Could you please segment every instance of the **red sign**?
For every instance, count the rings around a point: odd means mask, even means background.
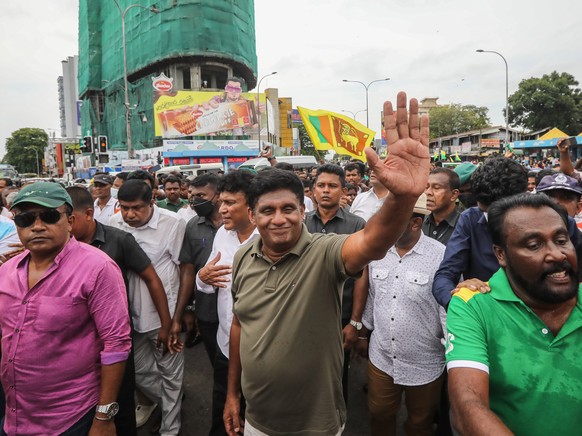
[[[223,159],[219,158],[200,158],[199,161],[200,164],[207,163],[221,163]]]
[[[236,157],[234,158],[228,158],[228,163],[242,163],[247,161],[247,158],[241,157]]]
[[[164,158],[164,164],[165,166],[169,166],[170,164],[170,159],[168,158]]]
[[[191,163],[190,158],[174,158],[173,160],[173,164],[176,165],[188,165]]]
[[[498,138],[482,138],[481,137],[480,142],[481,147],[499,147],[500,145],[500,139]]]
[[[160,80],[161,81],[157,81],[154,85],[155,89],[162,92],[168,91],[172,89],[172,83],[168,81]]]
[[[167,92],[171,90],[173,86],[173,78],[166,77],[164,73],[163,73],[156,77],[152,77],[152,84],[154,88],[158,91],[163,92]]]

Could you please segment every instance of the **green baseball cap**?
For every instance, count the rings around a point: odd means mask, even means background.
[[[31,203],[50,208],[56,208],[65,204],[67,204],[73,207],[71,198],[65,189],[59,183],[45,182],[36,182],[22,188],[18,193],[12,202],[11,209],[22,203]]]
[[[467,183],[470,179],[473,173],[477,169],[477,165],[473,164],[469,162],[464,162],[456,167],[454,170],[459,177],[460,181],[460,185]]]

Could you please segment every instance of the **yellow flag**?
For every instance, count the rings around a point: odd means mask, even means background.
[[[364,148],[372,143],[376,133],[349,117],[329,111],[321,110],[313,110],[297,107],[310,138],[316,149],[321,150],[334,150],[336,153],[351,156],[356,159],[366,162],[366,157],[364,152]]]

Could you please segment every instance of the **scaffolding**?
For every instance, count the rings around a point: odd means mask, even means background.
[[[132,137],[136,149],[158,145],[161,138],[154,138],[153,119],[153,91],[151,78],[163,72],[168,75],[176,71],[175,65],[193,66],[191,76],[176,81],[179,89],[187,83],[190,89],[202,89],[202,72],[193,67],[208,65],[212,68],[223,68],[230,74],[243,77],[249,90],[255,87],[257,66],[255,38],[254,0],[118,0],[122,10],[136,2],[146,9],[135,7],[128,10],[125,18],[127,62],[130,100]],[[121,23],[121,14],[113,0],[79,0],[79,58],[78,77],[80,97],[83,101],[81,116],[83,135],[108,135],[110,145],[122,148],[126,141],[125,126],[123,55]],[[153,13],[148,9],[155,5],[160,13]]]

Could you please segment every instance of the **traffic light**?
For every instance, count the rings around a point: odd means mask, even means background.
[[[108,150],[108,140],[107,136],[102,135],[98,137],[98,146],[99,144],[98,150],[100,154],[106,154]]]
[[[92,147],[93,143],[92,138],[91,136],[85,136],[83,139],[81,147],[81,153],[88,153],[92,152]]]

